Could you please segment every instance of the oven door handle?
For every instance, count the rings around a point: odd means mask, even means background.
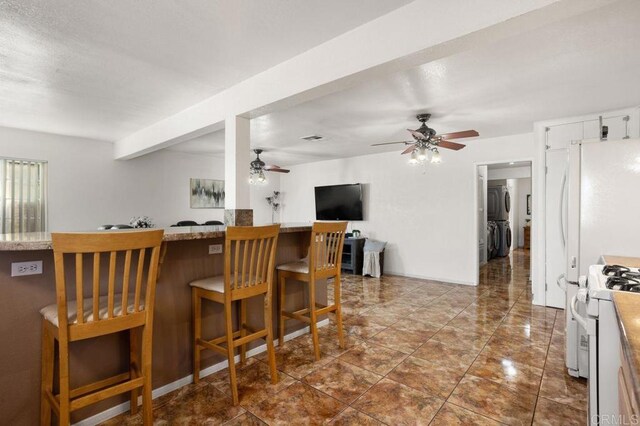
[[[580,315],[577,311],[577,305],[578,301],[577,299],[577,295],[573,295],[571,302],[569,305],[571,313],[575,320],[586,330],[588,330],[588,327],[586,319]]]

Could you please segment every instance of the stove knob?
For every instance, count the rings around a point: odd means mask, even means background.
[[[585,276],[580,276],[578,281],[580,289],[581,288],[586,288],[587,286],[587,277]]]
[[[576,298],[578,301],[584,304],[586,304],[588,301],[588,289],[584,288],[580,288],[577,293]]]

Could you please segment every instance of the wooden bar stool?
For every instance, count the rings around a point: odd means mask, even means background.
[[[246,343],[261,338],[266,339],[272,384],[277,383],[278,379],[276,368],[272,326],[272,284],[274,272],[275,256],[280,225],[257,227],[227,227],[225,240],[224,263],[224,275],[202,279],[190,283],[192,290],[194,335],[193,348],[194,382],[198,383],[200,374],[200,350],[209,349],[220,353],[228,357],[233,404],[237,405],[239,401],[237,387],[235,363],[235,349],[240,346],[240,355],[242,364],[246,359]],[[224,304],[226,335],[208,341],[201,338],[201,310],[202,298]],[[265,329],[255,329],[247,324],[246,313],[246,299],[264,294],[264,315]],[[240,317],[237,331],[233,332],[232,302],[240,300]]]
[[[284,342],[285,319],[295,319],[309,324],[313,340],[316,361],[320,359],[320,352],[317,328],[317,316],[335,311],[340,348],[344,348],[344,344],[340,298],[340,284],[342,255],[347,222],[314,222],[312,230],[309,257],[309,261],[303,260],[277,266],[279,283],[279,345],[282,346]],[[287,278],[308,283],[309,289],[309,307],[293,312],[284,311],[285,301],[285,287]],[[327,306],[316,303],[315,296],[316,283],[318,279],[328,279],[334,277],[334,304]]]
[[[41,403],[41,424],[49,426],[51,421],[51,410],[55,411],[61,425],[69,425],[71,412],[121,393],[130,392],[131,412],[137,413],[138,391],[142,388],[144,425],[153,424],[151,366],[153,312],[158,265],[164,230],[128,231],[102,233],[52,233],[54,255],[57,304],[48,305],[40,311],[43,317]],[[130,335],[130,371],[70,390],[69,343],[128,330]],[[53,395],[55,341],[59,348],[59,394]],[[73,272],[68,274],[75,277],[75,291],[67,293],[65,268],[70,265]],[[101,257],[108,257],[107,280],[101,279]],[[85,289],[85,270],[92,278]],[[116,273],[118,265],[122,265],[122,273]]]

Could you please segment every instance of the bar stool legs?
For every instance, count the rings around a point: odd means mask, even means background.
[[[138,328],[129,329],[130,351],[130,373],[132,378],[137,377],[141,365],[140,362],[140,337]],[[130,411],[133,416],[138,413],[138,403],[139,389],[137,388],[130,391]]]
[[[266,341],[267,347],[268,361],[270,370],[271,384],[278,384],[278,377],[276,365],[275,350],[273,339],[273,329],[272,306],[271,294],[266,294],[264,302],[264,318],[267,335]]]
[[[339,273],[334,280],[334,303],[336,306],[336,319],[337,329],[339,341],[339,347],[344,349],[345,347],[342,318],[341,307],[341,278]]]
[[[310,320],[310,328],[313,342],[315,358],[318,362],[320,359],[320,350],[317,327],[316,301],[315,300],[315,281],[312,277],[309,281],[309,298]]]

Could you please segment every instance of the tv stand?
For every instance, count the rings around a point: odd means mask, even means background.
[[[342,256],[342,270],[347,271],[353,274],[361,275],[363,267],[363,251],[365,240],[365,238],[345,238]]]

